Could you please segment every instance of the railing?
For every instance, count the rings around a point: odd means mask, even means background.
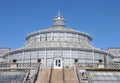
[[[53,65],[52,63],[50,70],[49,80],[48,83],[51,83],[52,73],[53,69]]]
[[[106,68],[113,69],[120,69],[120,62],[119,64],[117,63],[113,64],[115,63],[111,64],[113,63],[109,64],[108,65],[107,63]]]
[[[78,82],[79,83],[80,83],[80,79],[79,76],[80,78],[78,71],[79,73],[78,68],[78,66],[76,66],[76,71]]]
[[[91,68],[97,68],[98,67],[98,63],[93,63],[95,64],[91,63],[79,63],[77,64],[78,68],[84,68],[82,69]]]
[[[31,67],[29,68],[33,67],[34,68],[38,66],[38,63],[17,63],[17,67],[21,67],[19,68],[24,67],[24,68]]]
[[[64,67],[63,65],[63,83],[65,83],[65,79],[64,78],[65,78],[64,71]]]
[[[27,78],[29,77],[30,71],[29,71],[23,81],[23,83],[27,83]]]
[[[104,65],[104,68],[109,69],[120,69],[120,63],[112,63],[108,64],[98,63],[79,63],[77,64],[78,68],[82,69],[93,68],[98,68],[98,66],[99,64]]]
[[[39,62],[36,70],[35,73],[33,80],[33,83],[36,83],[40,70],[40,63]]]
[[[10,68],[10,63],[0,63],[0,68]]]
[[[30,68],[12,68],[14,69],[8,68],[3,68],[1,69],[0,70],[1,71],[26,71],[30,72]]]
[[[17,68],[36,68],[38,64],[39,63],[15,63],[17,64]],[[0,68],[10,68],[12,63],[0,63]]]
[[[78,65],[78,68],[98,68],[99,63],[78,63],[77,67]],[[33,68],[31,67],[36,68],[38,63],[16,63],[18,68]],[[111,63],[109,64],[102,64],[106,67],[104,68],[116,69],[120,69],[120,63]],[[0,68],[10,68],[10,67],[12,63],[0,63]]]

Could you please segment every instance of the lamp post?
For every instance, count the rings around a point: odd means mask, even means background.
[[[41,59],[37,59],[37,62],[40,63],[41,61]]]
[[[78,59],[74,59],[75,65],[74,70],[77,66]]]

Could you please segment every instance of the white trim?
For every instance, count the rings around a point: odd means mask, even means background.
[[[8,56],[8,63],[10,63],[10,53]]]
[[[22,63],[24,63],[24,56],[25,54],[23,50],[22,59]]]
[[[51,31],[51,42],[53,39],[53,33]]]
[[[70,48],[70,65],[72,68],[72,52]]]
[[[92,61],[93,65],[95,60],[94,52],[93,50],[92,52],[93,62]]]
[[[62,58],[54,58],[54,68],[57,69],[61,69],[63,65]],[[56,63],[57,60],[57,65]],[[60,59],[60,63],[59,61]]]
[[[47,57],[46,48],[45,50],[45,54],[44,65],[47,66]]]

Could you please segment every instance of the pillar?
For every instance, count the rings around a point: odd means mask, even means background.
[[[24,63],[24,58],[25,54],[23,50],[22,59],[22,63]]]
[[[95,60],[94,51],[92,51],[92,58],[93,56],[92,62],[94,66]]]
[[[70,48],[70,62],[69,63],[71,68],[72,64],[72,52]]]
[[[45,50],[45,54],[44,65],[46,68],[47,64],[47,57],[46,48]]]

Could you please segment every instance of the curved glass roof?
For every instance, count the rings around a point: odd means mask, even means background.
[[[80,34],[86,36],[91,40],[92,40],[92,37],[88,34],[84,32],[80,32],[79,30],[75,30],[67,27],[65,25],[65,21],[63,17],[59,14],[57,14],[59,15],[55,17],[53,22],[53,26],[47,29],[36,31],[31,33],[27,35],[26,39],[27,39],[32,36],[35,35],[42,33],[43,35],[43,33],[56,32],[69,32],[67,33],[71,32],[69,33],[75,33]]]

